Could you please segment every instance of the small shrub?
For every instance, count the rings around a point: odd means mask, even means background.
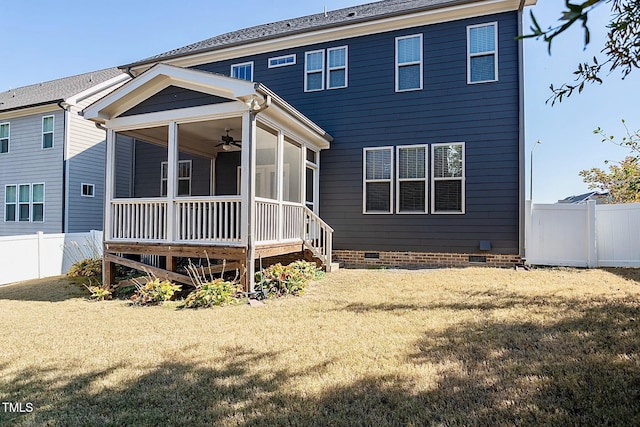
[[[102,258],[88,258],[77,262],[72,265],[67,274],[67,277],[75,279],[83,283],[92,282],[92,281],[100,283],[102,279]]]
[[[137,290],[129,300],[135,305],[152,305],[171,300],[175,293],[181,290],[181,286],[167,280],[162,281],[158,278],[150,279],[144,284],[140,284],[136,283]]]
[[[213,281],[201,284],[197,289],[188,295],[184,303],[185,308],[203,308],[215,306],[220,306],[232,304],[239,302],[238,295],[240,291],[240,287],[238,283],[233,281],[228,281],[218,278]]]
[[[307,285],[310,281],[321,277],[322,273],[315,264],[304,261],[297,261],[285,266],[278,263],[267,268],[256,274],[256,290],[264,297],[279,297],[287,295],[302,295]]]
[[[91,294],[90,299],[96,301],[103,301],[112,298],[112,292],[110,288],[103,286],[89,286],[85,285]]]

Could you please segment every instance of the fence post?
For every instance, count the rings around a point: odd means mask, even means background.
[[[593,200],[589,200],[587,203],[587,242],[588,246],[587,259],[587,264],[588,268],[594,268],[598,267],[598,256],[597,252],[596,231],[596,202]]]
[[[43,243],[44,238],[44,234],[42,231],[38,231],[37,234],[37,257],[38,275],[38,279],[43,278],[42,275],[42,263],[44,258],[43,253],[42,254],[44,244]]]

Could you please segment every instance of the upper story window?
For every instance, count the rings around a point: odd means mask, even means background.
[[[448,143],[446,144],[432,144],[432,213],[464,213],[465,209],[465,176],[464,143]]]
[[[347,45],[342,47],[331,48],[327,50],[328,69],[327,86],[328,89],[342,88],[347,87],[347,73],[348,65],[347,61],[348,51]]]
[[[468,83],[477,83],[498,81],[497,28],[497,23],[493,23],[467,26],[467,47],[468,51],[467,60],[467,75]]]
[[[231,77],[245,80],[249,81],[253,81],[253,62],[247,62],[245,63],[235,64],[231,66]]]
[[[305,92],[319,91],[324,89],[324,50],[305,52],[305,77],[304,88]]]
[[[400,37],[396,37],[396,65],[395,88],[397,92],[405,91],[418,90],[422,89],[423,83],[423,39],[422,34]]]
[[[3,153],[8,153],[9,151],[10,129],[10,123],[1,123],[0,126],[0,154]]]
[[[46,116],[42,118],[42,148],[45,149],[52,148],[54,145],[54,116]]]
[[[363,171],[364,190],[363,213],[392,213],[392,208],[393,188],[392,184],[393,174],[393,147],[364,148]]]
[[[294,54],[287,55],[278,57],[268,58],[268,68],[274,68],[292,65],[296,64],[296,55]]]

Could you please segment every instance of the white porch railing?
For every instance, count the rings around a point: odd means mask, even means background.
[[[227,197],[218,196],[214,198],[187,198],[175,201],[176,210],[175,237],[177,241],[199,241],[233,243],[241,242],[241,228],[240,224],[241,210],[241,199],[235,196]]]
[[[304,244],[316,257],[320,259],[327,268],[331,268],[332,256],[332,241],[333,229],[310,209],[304,206],[304,219],[303,238]]]
[[[185,197],[174,201],[173,241],[180,243],[237,244],[242,241],[241,230],[241,199],[236,196],[219,196],[215,197]],[[259,244],[301,240],[325,265],[330,265],[332,257],[332,237],[333,229],[307,207],[297,203],[279,202],[267,199],[258,199],[255,204],[256,218],[255,241]],[[167,201],[163,199],[141,199],[116,199],[111,202],[110,240],[141,241],[157,241],[168,242],[168,236]]]
[[[146,241],[162,241],[166,239],[167,235],[167,201],[160,199],[137,199],[119,199],[111,201],[111,207],[110,238],[116,240],[121,239],[125,240]]]

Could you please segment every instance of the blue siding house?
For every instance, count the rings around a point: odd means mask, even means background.
[[[107,268],[118,262],[132,264],[117,253],[165,255],[167,273],[184,280],[175,273],[175,257],[207,255],[226,260],[243,271],[252,271],[256,260],[306,250],[327,264],[412,266],[481,264],[505,267],[520,262],[523,234],[523,95],[521,26],[523,9],[535,0],[389,0],[273,23],[224,34],[121,67],[134,78],[124,86],[83,110],[85,117],[108,128],[105,243]],[[245,282],[251,288],[251,273]]]

